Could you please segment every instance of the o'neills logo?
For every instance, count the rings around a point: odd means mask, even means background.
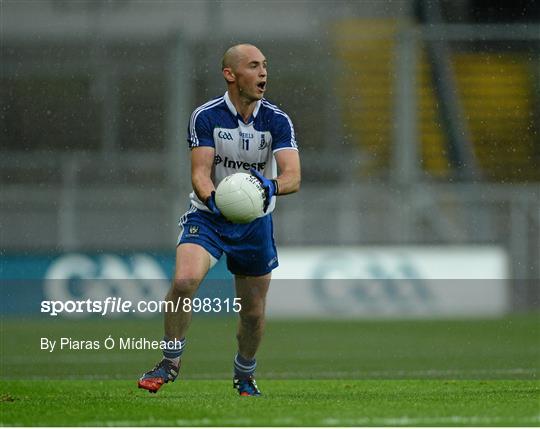
[[[230,159],[227,156],[223,159],[220,155],[216,155],[214,161],[215,165],[223,164],[227,168],[231,168],[233,169],[249,171],[251,168],[255,169],[259,171],[263,171],[267,162],[257,162],[251,163]]]

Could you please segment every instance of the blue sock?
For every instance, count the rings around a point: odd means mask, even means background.
[[[169,340],[166,336],[162,339],[169,344],[166,344],[166,346],[163,350],[163,354],[164,358],[169,360],[173,362],[177,367],[179,364],[180,358],[183,352],[185,347],[186,341],[185,337],[179,340],[173,341]]]
[[[235,378],[246,379],[250,377],[254,374],[257,365],[255,357],[250,360],[246,359],[237,353],[234,360],[234,372]]]

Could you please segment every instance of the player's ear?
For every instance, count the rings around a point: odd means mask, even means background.
[[[223,70],[223,75],[225,79],[228,83],[233,83],[235,80],[235,76],[231,68],[229,67],[225,67]]]

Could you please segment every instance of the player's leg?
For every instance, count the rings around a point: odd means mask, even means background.
[[[237,336],[239,353],[246,359],[253,359],[257,351],[264,332],[266,296],[268,291],[271,278],[271,272],[265,275],[256,277],[235,275],[235,281],[236,295],[240,300],[242,308],[239,314],[239,322]]]
[[[256,396],[260,394],[253,377],[256,366],[255,356],[264,333],[266,297],[269,287],[272,270],[278,266],[278,259],[273,234],[272,215],[267,215],[248,224],[240,234],[235,236],[233,243],[226,248],[228,269],[235,275],[236,292],[242,306],[237,336],[238,340],[238,352],[234,360],[234,377],[233,386],[244,396]]]
[[[256,361],[255,356],[263,336],[265,323],[265,316],[266,296],[268,291],[271,278],[271,273],[261,276],[252,276],[236,275],[235,279],[236,295],[240,300],[242,307],[239,313],[239,321],[237,334],[238,348],[238,352],[234,360],[234,379],[233,384],[242,396],[258,396],[260,393],[253,376],[256,368]]]
[[[220,223],[216,217],[191,206],[187,212],[181,217],[179,224],[181,228],[176,253],[176,261],[174,278],[170,289],[167,295],[167,300],[173,304],[173,308],[168,307],[165,314],[165,334],[166,346],[163,351],[163,358],[154,369],[144,374],[139,380],[139,387],[155,393],[164,383],[174,380],[178,374],[180,363],[180,358],[183,352],[185,343],[185,335],[191,320],[191,311],[186,312],[183,305],[186,298],[191,299],[196,292],[200,283],[211,267],[221,257],[223,246],[219,233]]]
[[[174,280],[166,297],[167,302],[172,302],[173,306],[167,308],[164,316],[165,340],[169,345],[163,351],[163,359],[151,370],[147,372],[139,379],[138,387],[154,393],[165,383],[175,380],[178,374],[180,365],[180,358],[183,352],[185,344],[185,334],[191,321],[191,311],[184,311],[184,299],[192,299],[200,284],[210,268],[213,257],[201,245],[190,243],[182,243],[177,248]]]
[[[191,300],[195,294],[201,282],[204,278],[210,268],[212,256],[201,246],[193,243],[184,243],[177,246],[175,273],[172,285],[166,297],[167,301],[175,303],[179,302],[182,303],[187,299]],[[165,337],[170,340],[179,340],[183,339],[191,321],[191,311],[186,312],[183,305],[178,305],[178,311],[165,311],[164,324]]]

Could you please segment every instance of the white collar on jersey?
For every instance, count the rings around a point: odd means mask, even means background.
[[[227,106],[231,112],[235,117],[238,117],[239,115],[229,96],[228,91],[226,91],[224,95],[224,99],[227,105]],[[252,114],[252,119],[256,118],[257,115],[259,110],[262,103],[262,100],[258,100],[256,104],[255,108]]]

